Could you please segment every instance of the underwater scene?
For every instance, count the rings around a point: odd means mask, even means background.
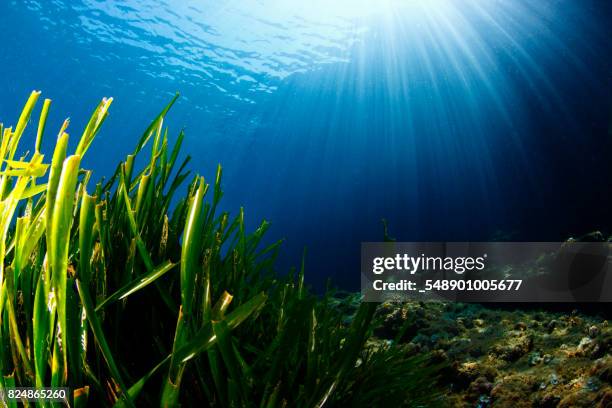
[[[612,407],[612,210],[612,2],[602,0],[0,0],[0,406],[5,407],[513,407]]]

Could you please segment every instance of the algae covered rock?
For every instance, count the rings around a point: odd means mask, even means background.
[[[593,325],[589,327],[587,332],[589,337],[595,339],[601,332],[600,328],[596,325]]]
[[[405,318],[402,313],[401,309],[395,309],[386,315],[383,320],[381,325],[375,329],[374,334],[378,337],[382,339],[394,339],[403,325]]]
[[[438,382],[432,387],[444,389],[450,407],[528,407],[551,408],[562,406],[612,407],[612,358],[610,354],[612,331],[605,319],[578,311],[559,312],[497,308],[470,304],[426,302],[410,302],[400,305],[384,305],[379,310],[380,331],[374,332],[396,339],[400,332],[406,354],[426,354],[432,357],[431,361],[448,365],[441,371]]]
[[[579,389],[564,396],[556,407],[561,408],[591,408],[597,406],[597,402],[601,399],[601,395],[589,392],[584,389]]]
[[[466,389],[478,380],[478,384],[484,381],[492,382],[497,376],[497,371],[492,367],[486,364],[472,361],[463,363],[455,362],[449,368],[447,380],[457,389]]]
[[[529,352],[533,346],[533,337],[527,334],[521,334],[517,336],[508,338],[506,343],[498,344],[492,348],[491,353],[495,356],[505,361],[512,362],[517,360]]]
[[[597,342],[592,339],[588,337],[583,337],[577,347],[576,351],[576,355],[580,356],[589,357],[594,354],[598,351],[598,347]]]
[[[608,355],[607,357],[596,360],[595,364],[592,368],[590,372],[592,376],[596,377],[603,382],[610,384],[612,384],[612,357]]]
[[[483,376],[482,376],[475,379],[469,386],[467,392],[467,398],[470,400],[479,401],[483,401],[486,399],[482,397],[487,397],[486,400],[490,400],[489,396],[493,388],[493,383]]]
[[[534,405],[539,408],[556,408],[561,400],[561,396],[556,392],[552,392],[544,395],[542,397],[535,400]]]
[[[538,388],[538,383],[535,377],[529,375],[515,374],[504,377],[496,383],[491,392],[494,407],[509,407],[511,406],[517,408],[526,407],[533,407],[533,403],[529,397]]]
[[[575,355],[595,359],[599,358],[609,353],[610,347],[612,343],[612,335],[608,332],[592,337],[590,336],[581,338],[581,339],[575,351]]]

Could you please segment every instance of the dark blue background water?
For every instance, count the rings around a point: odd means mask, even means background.
[[[177,90],[183,95],[168,118],[173,136],[186,127],[186,151],[193,157],[192,168],[211,179],[218,161],[225,167],[225,208],[234,211],[243,204],[251,227],[265,217],[274,224],[268,239],[287,238],[280,269],[299,262],[303,246],[310,248],[307,262],[310,282],[320,287],[330,275],[338,285],[357,288],[360,242],[382,239],[381,218],[389,220],[391,234],[402,240],[553,240],[612,226],[610,183],[612,88],[612,3],[608,1],[528,0],[284,1],[40,1],[3,1],[0,5],[0,121],[13,125],[30,90],[38,89],[53,100],[50,129],[57,129],[63,118],[70,115],[72,133],[78,136],[90,112],[102,96],[115,97],[110,116],[85,163],[100,176],[109,174],[135,143],[143,128]],[[49,131],[45,144],[49,153],[54,138]]]

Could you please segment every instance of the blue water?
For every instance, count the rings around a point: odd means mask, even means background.
[[[72,132],[78,136],[90,111],[103,95],[115,98],[108,121],[84,163],[100,176],[109,174],[134,144],[146,125],[177,90],[182,96],[167,120],[173,135],[186,128],[185,150],[193,157],[191,168],[211,179],[218,161],[224,165],[225,208],[234,211],[244,204],[250,227],[265,218],[273,223],[268,239],[287,238],[279,270],[298,263],[304,246],[308,246],[308,279],[318,288],[331,276],[338,285],[357,288],[360,242],[382,239],[381,218],[388,219],[391,235],[403,240],[553,240],[612,226],[610,183],[612,88],[612,3],[608,1],[534,0],[400,0],[218,1],[189,0],[151,1],[40,0],[0,2],[0,121],[13,124],[30,90],[39,89],[53,100],[50,129],[57,129],[64,118],[70,115]],[[54,139],[49,132],[45,145],[48,152]]]

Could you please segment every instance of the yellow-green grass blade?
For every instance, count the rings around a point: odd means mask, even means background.
[[[108,114],[108,110],[114,98],[103,98],[91,116],[89,121],[82,135],[76,150],[75,154],[82,157],[89,148],[101,126]]]
[[[1,161],[6,159],[6,155],[12,138],[12,127],[8,127],[8,128],[3,127],[2,129],[2,133],[0,135],[2,137],[0,145],[0,157]]]
[[[203,221],[202,210],[202,202],[208,186],[206,185],[203,177],[201,177],[195,194],[191,200],[183,236],[181,256],[181,305],[186,316],[191,316],[192,306],[195,288],[196,274],[201,270],[200,255],[200,246],[201,242]],[[207,308],[210,309],[210,302],[207,302]]]
[[[32,113],[34,107],[40,95],[40,91],[33,91],[30,95],[24,107],[20,116],[16,127],[8,146],[8,153],[7,157],[2,157],[2,160],[7,159],[12,160],[14,156],[18,146],[19,142]]]
[[[35,385],[40,388],[45,386],[47,367],[48,369],[48,354],[50,338],[50,318],[47,303],[47,296],[45,290],[44,274],[41,273],[36,286],[36,290],[34,302],[33,323],[33,339],[35,371]]]
[[[311,310],[310,315],[308,338],[308,351],[306,365],[306,369],[305,384],[312,387],[316,382],[316,377],[318,373],[318,369],[317,348],[317,338],[316,334],[317,324],[317,318],[314,306]]]
[[[22,233],[18,234],[18,228],[16,229],[15,238],[21,238],[15,249],[15,256],[13,260],[13,264],[16,271],[16,275],[20,273],[22,266],[25,266],[28,262],[34,250],[38,244],[45,230],[45,207],[41,206],[36,210],[32,216],[22,217],[18,218],[17,223],[17,228],[22,224],[24,229]],[[29,221],[25,224],[21,223],[25,219]]]
[[[147,194],[148,189],[150,185],[151,175],[149,174],[144,174],[140,179],[136,196],[135,211],[138,215],[143,207],[143,203]]]
[[[217,167],[215,182],[213,198],[213,208],[211,212],[211,218],[215,211],[215,210],[222,197],[223,193],[222,189],[221,188],[222,170],[222,166],[219,164]]]
[[[133,173],[135,156],[133,155],[128,155],[125,162],[124,163],[124,167],[123,165],[125,176],[125,181],[127,185],[130,185],[132,174]]]
[[[110,372],[118,386],[119,386],[121,395],[124,401],[128,406],[133,407],[133,403],[126,393],[127,389],[121,375],[105,336],[100,322],[97,316],[88,290],[78,278],[76,281],[77,289],[89,323],[97,343],[106,362]]]
[[[42,143],[42,139],[43,137],[51,101],[50,99],[45,99],[43,105],[39,119],[37,134],[35,145],[35,151],[38,152],[40,151],[40,147]]]
[[[329,398],[344,378],[349,370],[353,368],[358,357],[360,350],[362,350],[371,321],[377,306],[375,303],[362,303],[359,308],[350,328],[342,349],[339,364],[335,374],[328,384],[323,384],[322,394],[314,400],[313,406],[320,408],[324,406]]]
[[[46,268],[48,276],[44,277],[47,285],[45,289],[46,293],[50,291],[52,267],[54,260],[55,253],[54,248],[54,242],[50,233],[52,229],[53,217],[53,211],[55,204],[56,196],[62,170],[62,166],[66,156],[68,141],[68,134],[62,132],[56,144],[53,156],[47,185],[46,202],[46,228],[47,260],[49,267]]]
[[[79,224],[79,276],[88,288],[91,277],[91,259],[93,247],[94,237],[95,211],[96,197],[88,195],[84,190],[81,201]]]
[[[174,356],[178,361],[187,362],[212,345],[211,342],[216,340],[212,331],[212,325],[209,323],[199,330],[195,334],[186,345],[174,352]],[[225,320],[230,330],[234,329],[244,322],[250,316],[257,313],[265,304],[267,297],[264,293],[260,293],[238,307],[230,313],[226,315]]]
[[[212,321],[208,321],[193,337],[188,340],[186,335],[184,314],[179,313],[176,330],[173,349],[168,377],[164,386],[161,405],[163,407],[177,405],[180,389],[180,384],[186,363],[202,352],[213,346],[219,340],[214,331]],[[267,298],[265,294],[261,293],[235,309],[234,311],[228,314],[224,320],[223,330],[232,330],[258,311],[262,308]]]
[[[107,258],[109,249],[108,246],[108,230],[109,226],[105,218],[107,201],[103,201],[95,205],[95,216],[96,222],[94,227],[97,232],[99,239],[99,243],[95,249],[98,253],[99,263],[97,278],[95,283],[96,287],[96,296],[102,298],[106,297],[107,269]]]
[[[171,153],[167,164],[166,171],[164,177],[164,184],[168,180],[177,158],[185,135],[182,129],[178,136]]]
[[[70,289],[66,293],[66,336],[67,341],[65,349],[68,349],[68,371],[70,374],[70,383],[74,386],[84,386],[82,374],[83,370],[81,357],[85,354],[85,344],[81,342],[81,320],[82,312],[77,293],[72,289],[75,284],[75,278],[69,278],[67,282]]]
[[[30,198],[35,196],[47,190],[47,184],[41,184],[39,185],[31,185],[25,190],[23,192],[19,197],[20,200],[22,200]],[[39,176],[34,176],[37,177]]]
[[[62,377],[63,373],[63,364],[61,356],[61,352],[59,344],[59,339],[57,335],[56,335],[53,341],[53,345],[51,363],[51,382],[50,384],[53,388],[61,386]]]
[[[73,394],[74,408],[86,408],[88,404],[89,392],[89,386],[85,386],[74,390]]]
[[[0,175],[0,190],[4,191],[11,187],[10,193],[3,195],[4,199],[0,201],[0,282],[4,282],[4,274],[7,240],[9,243],[9,249],[12,242],[8,239],[9,229],[12,222],[13,216],[18,206],[23,193],[31,179],[30,177],[18,177],[13,181],[9,175]],[[37,166],[42,160],[42,155],[35,154],[30,163]]]
[[[225,312],[229,306],[233,299],[233,296],[226,291],[224,291],[221,296],[217,301],[214,306],[212,310],[212,318],[217,321],[223,319]]]
[[[128,394],[131,400],[134,402],[139,395],[147,381],[160,370],[164,366],[170,362],[172,355],[170,354],[165,358],[146,374],[131,386],[128,390]],[[114,408],[118,408],[125,407],[123,400],[118,400],[114,406]]]
[[[281,385],[280,381],[274,389],[270,395],[270,396],[265,404],[262,404],[263,407],[268,408],[275,408],[278,406],[278,402],[277,402],[280,390]]]
[[[81,157],[75,155],[65,158],[57,189],[56,199],[52,209],[53,213],[51,228],[47,233],[53,242],[51,264],[53,289],[57,302],[57,309],[62,348],[63,362],[63,381],[67,381],[68,375],[68,337],[66,307],[66,300],[68,265],[68,256],[70,236],[70,231],[72,226],[74,199]]]
[[[12,247],[13,248],[14,254],[12,265],[14,272],[14,281],[19,283],[19,277],[21,273],[21,268],[23,264],[21,262],[21,251],[23,247],[23,243],[26,238],[26,230],[30,221],[30,215],[26,215],[22,217],[18,217],[15,224],[15,228],[14,235],[12,240],[13,244],[9,245],[9,253]]]
[[[211,346],[207,351],[208,368],[215,388],[216,398],[220,400],[220,404],[224,406],[229,406],[228,395],[227,377],[222,369],[222,363],[219,351],[214,347]],[[215,340],[216,345],[217,337],[211,329],[211,335]]]
[[[17,367],[25,369],[25,375],[30,378],[34,378],[34,373],[31,366],[29,357],[25,348],[23,341],[19,332],[19,325],[18,323],[14,305],[16,304],[16,295],[14,283],[14,274],[9,272],[5,277],[5,284],[2,288],[7,291],[4,300],[6,303],[6,308],[8,312],[11,341],[12,344],[15,348],[20,358],[21,362]]]
[[[17,161],[13,160],[4,160],[8,167],[14,169],[13,173],[6,171],[2,172],[3,175],[20,176],[24,175],[29,176],[42,177],[45,173],[48,165],[41,163],[43,155],[37,152],[33,157],[33,158],[30,162],[22,160]],[[41,158],[39,159],[33,159],[35,158]]]
[[[174,407],[178,405],[181,382],[185,368],[185,364],[179,359],[177,359],[177,350],[187,343],[187,334],[185,317],[181,306],[179,310],[173,345],[169,371],[166,381],[164,385],[161,397],[161,407]]]
[[[123,200],[126,207],[126,213],[131,230],[136,240],[137,247],[147,270],[153,270],[154,266],[153,261],[147,249],[145,244],[140,235],[140,231],[136,222],[132,208],[131,201],[128,192],[128,188],[125,182],[125,173],[122,168],[119,188],[121,191]]]
[[[131,201],[128,194],[128,189],[125,180],[125,174],[122,169],[120,176],[120,184],[118,188],[121,190],[123,200],[126,207],[126,212],[131,230],[135,238],[138,251],[143,261],[148,272],[154,271],[155,267],[153,261],[140,235],[139,229],[135,219],[131,204]],[[160,295],[170,310],[174,312],[178,311],[177,307],[166,291],[155,282],[157,288]]]
[[[208,362],[208,366],[210,370],[212,379],[216,389],[217,397],[221,400],[224,405],[230,405],[228,402],[228,394],[226,384],[227,382],[225,374],[222,368],[222,360],[219,351],[217,347],[212,347],[207,350]],[[205,312],[204,317],[205,324],[212,324],[212,334],[216,342],[224,340],[215,332],[214,321],[220,321],[233,298],[229,293],[224,291],[222,295],[218,300],[210,313]],[[209,287],[204,287],[204,297],[210,297],[210,291]],[[215,320],[210,320],[211,318]]]
[[[6,283],[3,283],[1,292],[2,294],[0,301],[0,329],[3,333],[7,333],[7,335],[3,335],[0,339],[0,373],[8,373],[13,371],[12,359],[12,353],[10,349],[10,337],[8,334],[10,331],[8,319],[8,313],[4,307],[3,307],[5,295],[4,296]],[[0,383],[3,377],[0,374]]]
[[[148,141],[152,135],[154,130],[159,126],[159,121],[164,118],[169,110],[179,97],[179,93],[176,93],[172,99],[160,113],[151,123],[148,127],[143,134],[136,147],[133,154],[136,155],[144,146]]]
[[[213,332],[217,340],[217,345],[230,378],[233,380],[235,393],[228,389],[228,396],[229,404],[235,406],[244,406],[248,401],[248,386],[245,381],[247,377],[242,371],[241,367],[233,348],[230,330],[227,323],[223,320],[212,321]]]
[[[156,281],[158,279],[174,268],[176,264],[169,261],[166,261],[150,272],[142,276],[127,284],[106,298],[94,310],[99,311],[116,301],[123,299]]]
[[[18,403],[16,399],[7,399],[7,390],[16,388],[15,374],[11,372],[11,374],[3,376],[3,380],[4,384],[2,388],[2,395],[3,399],[2,402],[3,406],[10,408],[18,408]]]

